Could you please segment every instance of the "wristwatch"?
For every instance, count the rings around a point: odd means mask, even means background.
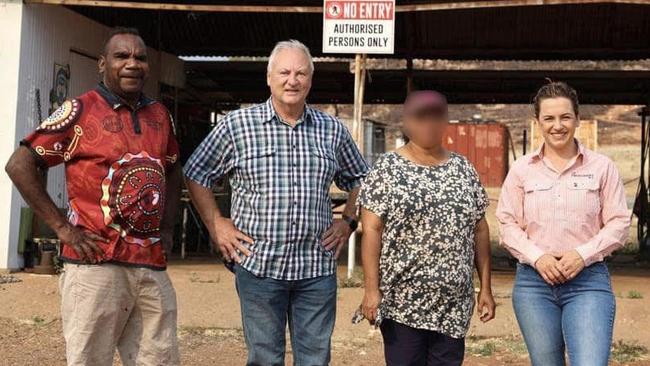
[[[346,215],[343,215],[342,217],[344,221],[346,221],[350,227],[353,232],[358,228],[358,221],[354,218],[350,216]]]

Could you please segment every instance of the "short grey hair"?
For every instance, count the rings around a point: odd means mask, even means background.
[[[274,47],[268,59],[267,72],[271,72],[271,67],[274,61],[275,57],[281,50],[288,49],[296,49],[300,50],[307,56],[309,63],[309,70],[312,75],[314,71],[314,66],[312,57],[309,48],[301,42],[294,39],[289,39],[291,40],[277,42]]]

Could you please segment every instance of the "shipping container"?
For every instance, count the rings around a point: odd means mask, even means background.
[[[506,177],[509,167],[508,152],[509,154],[509,135],[507,127],[500,123],[491,122],[489,123],[470,123],[462,122],[450,124],[443,139],[443,145],[448,149],[467,157],[477,170],[482,184],[487,187],[500,187]]]

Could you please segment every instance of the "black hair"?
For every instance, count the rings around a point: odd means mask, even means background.
[[[102,52],[105,57],[106,55],[106,50],[108,45],[112,38],[118,35],[123,35],[127,34],[136,36],[142,38],[137,28],[129,27],[114,27],[109,33],[106,38],[102,48]]]

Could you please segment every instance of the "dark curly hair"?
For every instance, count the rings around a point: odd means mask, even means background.
[[[122,35],[127,34],[136,36],[141,38],[141,36],[138,30],[138,29],[130,27],[116,27],[112,29],[111,29],[109,33],[105,39],[105,41],[102,48],[103,55],[105,56],[107,47],[112,38],[118,35]]]

